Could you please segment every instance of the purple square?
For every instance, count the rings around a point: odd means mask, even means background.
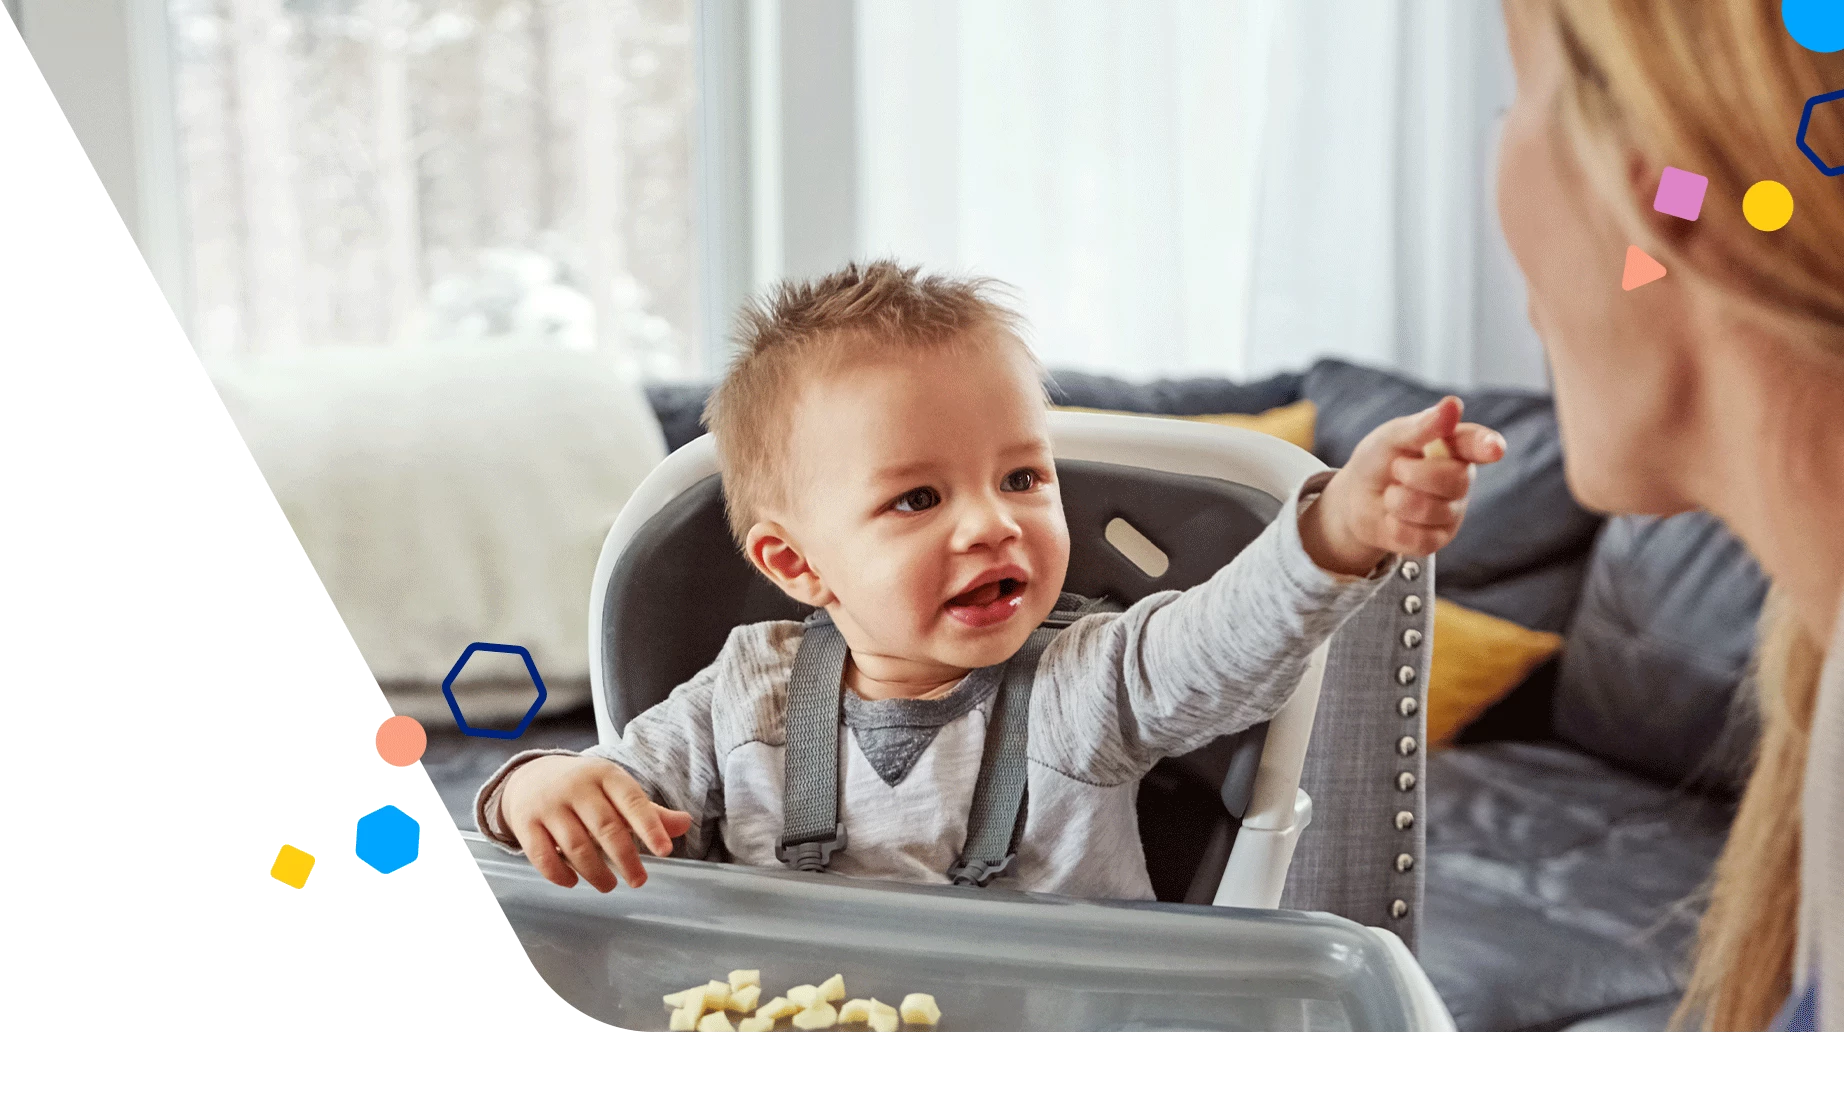
[[[1663,170],[1654,201],[1654,210],[1692,221],[1698,219],[1708,184],[1707,177],[1673,167],[1667,167]]]

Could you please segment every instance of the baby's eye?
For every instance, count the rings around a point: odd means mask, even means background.
[[[1042,481],[1036,470],[1025,468],[1012,472],[1007,475],[1002,483],[1002,489],[1007,492],[1026,492],[1036,487]]]
[[[892,508],[900,512],[915,513],[930,509],[939,504],[941,500],[940,495],[932,488],[923,487],[910,491],[902,495],[892,504]]]

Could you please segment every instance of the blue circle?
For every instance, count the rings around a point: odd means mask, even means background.
[[[1782,0],[1781,14],[1788,33],[1801,46],[1818,53],[1831,53],[1844,49],[1844,0]]]

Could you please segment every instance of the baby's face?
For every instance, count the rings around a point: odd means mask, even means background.
[[[826,607],[864,668],[872,658],[887,675],[927,678],[932,670],[973,669],[1007,660],[1054,607],[1067,571],[1069,545],[1037,370],[1019,344],[1008,339],[936,352],[896,352],[872,356],[802,397],[794,415],[792,540],[823,586]]]

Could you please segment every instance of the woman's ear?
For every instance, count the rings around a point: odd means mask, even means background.
[[[763,520],[752,527],[745,540],[745,553],[752,565],[793,600],[810,606],[823,607],[831,603],[834,597],[821,581],[817,572],[806,560],[787,530],[777,522]]]

